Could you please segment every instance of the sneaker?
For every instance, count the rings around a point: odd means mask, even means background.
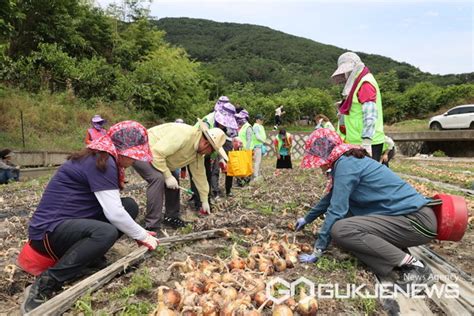
[[[20,308],[22,315],[27,313],[31,311],[39,306],[48,300],[53,297],[54,293],[58,291],[62,288],[62,284],[49,275],[48,270],[39,276],[32,285],[28,286],[25,290],[24,295],[25,298]]]
[[[235,197],[233,196],[235,195],[231,192],[227,193],[226,192],[226,197],[229,198]]]
[[[163,220],[163,224],[169,226],[174,229],[185,227],[187,226],[188,222],[184,221],[178,217],[169,217],[165,216]]]
[[[423,291],[423,287],[416,287],[416,289],[411,288],[412,285],[423,285],[430,286],[435,283],[434,276],[430,268],[426,265],[423,267],[411,265],[403,266],[400,268],[398,280],[395,283],[407,293],[413,295],[418,294]]]

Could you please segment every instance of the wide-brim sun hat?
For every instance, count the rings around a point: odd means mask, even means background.
[[[218,109],[215,113],[215,121],[220,124],[228,128],[234,129],[238,129],[238,125],[235,118],[236,112],[235,107],[230,103],[223,103]]]
[[[360,57],[356,54],[352,52],[347,52],[343,54],[338,58],[338,67],[334,73],[330,76],[333,78],[340,75],[350,72],[355,68],[356,64],[360,63],[361,61]]]
[[[332,164],[330,156],[334,148],[344,143],[343,142],[339,135],[335,132],[328,129],[322,128],[312,132],[309,137],[306,141],[305,148],[305,154],[302,160],[301,165],[302,168],[318,168],[322,166],[326,166]]]
[[[106,120],[104,119],[99,115],[94,115],[91,120],[94,123],[100,123],[104,122],[105,124]]]
[[[198,121],[199,123],[199,127],[202,132],[213,148],[224,160],[228,161],[228,157],[224,149],[223,150],[223,146],[225,143],[227,138],[224,132],[219,128],[215,128],[209,129],[209,127],[203,121],[199,119]]]
[[[238,119],[247,119],[249,118],[249,114],[247,110],[244,109],[242,110],[234,116]]]
[[[147,131],[145,127],[136,121],[123,121],[112,126],[107,133],[115,147],[118,155],[126,156],[133,159],[147,162],[151,162],[153,158],[149,145]]]

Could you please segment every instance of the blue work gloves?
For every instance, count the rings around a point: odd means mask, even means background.
[[[295,231],[300,231],[307,223],[305,219],[303,218],[299,218],[296,223],[295,227]]]
[[[321,257],[323,254],[322,250],[318,249],[314,249],[316,250],[311,254],[303,254],[299,256],[299,259],[301,263],[314,263],[318,261]]]

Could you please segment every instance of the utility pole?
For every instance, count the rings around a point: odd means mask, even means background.
[[[25,143],[24,128],[23,112],[24,111],[20,111],[21,123],[22,140],[23,148],[25,148]]]

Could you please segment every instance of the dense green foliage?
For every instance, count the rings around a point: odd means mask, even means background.
[[[275,107],[285,105],[284,124],[291,124],[302,118],[311,118],[318,113],[325,113],[334,121],[336,117],[334,103],[340,99],[341,86],[331,84],[329,78],[335,67],[338,56],[345,50],[258,26],[216,22],[194,19],[165,19],[154,21],[148,19],[147,12],[141,5],[142,0],[127,0],[104,11],[90,5],[91,1],[63,0],[0,0],[0,107],[2,114],[0,121],[0,144],[20,145],[18,118],[20,110],[24,112],[28,128],[29,148],[39,148],[45,144],[51,149],[78,147],[82,142],[83,134],[93,113],[103,114],[112,123],[122,119],[137,119],[149,126],[180,117],[191,123],[211,111],[218,96],[228,95],[232,102],[246,108],[252,116],[262,113],[268,122],[272,120]],[[375,74],[382,91],[385,121],[391,123],[410,118],[422,118],[442,108],[474,100],[473,74],[438,76],[424,73],[412,66],[380,56],[360,53],[362,58]],[[54,142],[41,142],[46,135],[54,135]]]
[[[269,93],[279,92],[285,88],[291,89],[309,87],[328,88],[331,84],[329,79],[337,64],[337,59],[345,50],[337,47],[290,35],[265,27],[247,24],[223,23],[200,19],[180,18],[165,18],[154,22],[158,27],[166,32],[166,40],[176,45],[184,47],[190,56],[201,62],[221,76],[227,85],[237,82],[245,83],[252,82],[258,92]],[[398,81],[397,91],[402,92],[419,82],[426,81],[442,86],[474,82],[474,73],[469,74],[440,76],[422,72],[417,68],[405,63],[398,62],[386,57],[370,54],[358,53],[374,74],[383,73],[393,71]]]
[[[94,98],[109,102],[119,102],[129,109],[133,108],[142,111],[152,111],[157,118],[172,119],[180,115],[191,120],[203,114],[198,110],[208,102],[210,93],[206,84],[209,76],[197,63],[190,60],[184,50],[170,46],[163,39],[164,33],[156,29],[147,18],[137,14],[127,15],[127,21],[121,20],[87,4],[87,1],[64,0],[17,1],[14,9],[18,14],[9,14],[1,26],[2,33],[6,39],[5,49],[1,57],[0,78],[5,84],[37,93],[45,89],[53,93],[66,91],[84,99]],[[134,12],[139,12],[138,1],[127,1],[128,7],[114,7],[116,15],[123,16],[133,5]]]

